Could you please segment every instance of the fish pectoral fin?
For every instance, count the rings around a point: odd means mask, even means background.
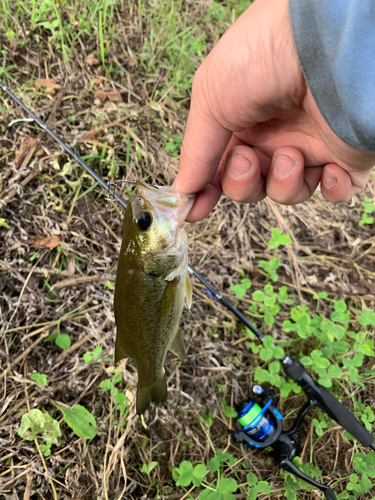
[[[125,343],[121,337],[121,334],[117,331],[116,337],[116,341],[114,358],[114,362],[115,364],[119,361],[125,358],[132,357],[130,352],[129,352]]]
[[[168,281],[175,279],[177,277],[183,276],[186,271],[187,271],[188,265],[188,256],[187,247],[184,253],[180,263],[177,268],[173,269],[166,277],[165,279]],[[184,237],[185,245],[187,245],[187,237],[185,233]]]
[[[189,310],[191,308],[192,300],[192,296],[193,292],[191,280],[189,274],[189,272],[188,271],[186,275],[185,288],[185,293],[186,303]]]
[[[166,402],[167,396],[167,388],[166,381],[164,373],[161,378],[156,381],[150,386],[142,387],[138,384],[137,396],[136,405],[137,414],[141,415],[146,412],[149,407],[151,402],[158,404]]]
[[[166,283],[166,287],[163,294],[160,306],[160,309],[161,315],[166,315],[170,310],[174,302],[176,296],[177,288],[179,282],[179,278],[175,278],[171,281],[167,281]]]
[[[177,332],[173,341],[169,349],[171,351],[176,355],[178,356],[181,361],[187,360],[186,359],[186,353],[183,338],[181,333],[178,329]]]

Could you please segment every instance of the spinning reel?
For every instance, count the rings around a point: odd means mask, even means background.
[[[256,449],[272,448],[274,458],[282,468],[319,489],[323,492],[327,500],[336,500],[336,496],[332,489],[315,481],[300,470],[292,462],[293,458],[299,455],[301,444],[301,432],[303,420],[311,408],[315,406],[320,408],[349,432],[364,446],[375,449],[373,437],[362,425],[347,408],[342,405],[334,396],[312,379],[298,359],[292,359],[286,356],[282,361],[286,375],[299,384],[309,398],[298,414],[290,430],[283,432],[282,423],[283,417],[277,409],[272,405],[273,395],[266,391],[259,385],[253,386],[253,392],[257,397],[246,401],[239,405],[237,419],[242,426],[240,430],[231,432],[235,439],[251,448]]]
[[[235,439],[253,449],[263,449],[271,446],[273,450],[272,454],[276,462],[280,463],[282,468],[309,483],[324,492],[326,500],[336,500],[335,494],[329,487],[317,482],[305,474],[292,463],[293,458],[299,454],[301,445],[301,429],[304,417],[313,405],[309,402],[300,411],[291,429],[287,431],[283,431],[282,424],[283,418],[279,411],[272,405],[273,395],[266,391],[260,385],[255,385],[252,392],[260,398],[260,404],[258,404],[254,398],[244,402],[240,405],[237,420],[244,428],[232,432]]]

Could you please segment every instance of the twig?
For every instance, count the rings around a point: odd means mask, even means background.
[[[83,337],[83,338],[76,342],[69,348],[63,351],[57,358],[55,362],[55,364],[59,363],[62,360],[80,347],[84,344],[91,339],[91,336],[87,335]]]
[[[0,379],[5,377],[9,372],[12,368],[29,355],[29,354],[42,340],[48,336],[49,332],[46,332],[43,334],[30,346],[19,356],[0,374]]]
[[[54,291],[54,290],[63,288],[80,284],[93,282],[100,281],[107,281],[114,278],[114,275],[105,274],[103,275],[98,275],[78,277],[69,278],[56,283],[51,287],[50,292]]]
[[[98,218],[102,224],[114,238],[118,243],[121,243],[122,239],[116,235],[112,229],[110,227],[104,220],[101,215],[100,213],[98,216]]]
[[[23,500],[30,500],[30,497],[32,489],[33,478],[31,475],[27,475],[27,482],[24,494]]]

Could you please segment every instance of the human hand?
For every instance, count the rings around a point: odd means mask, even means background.
[[[296,204],[310,198],[320,182],[322,195],[331,202],[346,201],[363,189],[375,160],[375,154],[355,149],[345,143],[331,130],[317,107],[300,68],[289,17],[288,0],[256,0],[223,36],[196,73],[193,83],[191,107],[182,147],[179,172],[173,186],[174,190],[184,194],[199,193],[187,220],[196,221],[206,216],[218,202],[222,192],[235,201],[250,203],[258,201],[267,196],[281,204]]]

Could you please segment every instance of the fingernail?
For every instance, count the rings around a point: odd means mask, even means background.
[[[234,153],[229,157],[228,161],[229,171],[231,176],[235,179],[242,179],[246,177],[250,172],[253,166],[253,165],[245,156],[238,154]]]
[[[279,154],[276,154],[274,158],[275,164],[274,168],[274,172],[277,177],[282,179],[288,177],[290,174],[294,169],[296,165],[296,164],[292,159],[287,156]]]
[[[328,189],[332,189],[337,183],[337,178],[336,178],[328,173],[326,171],[323,176],[323,182],[324,186]]]

